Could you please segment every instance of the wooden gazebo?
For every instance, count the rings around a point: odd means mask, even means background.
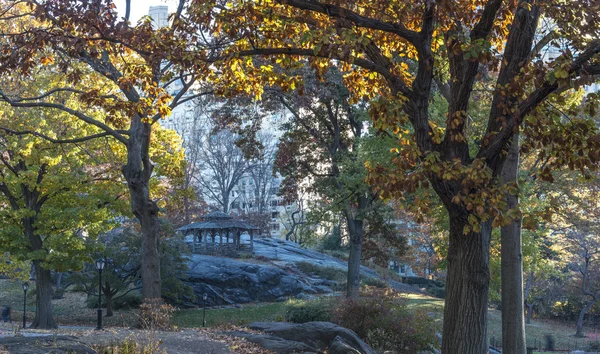
[[[204,253],[225,253],[229,251],[237,252],[243,249],[240,241],[242,233],[248,232],[250,236],[250,251],[253,252],[253,234],[258,228],[243,221],[235,220],[229,215],[220,211],[216,211],[205,215],[200,222],[196,222],[182,227],[176,230],[182,232],[186,235],[193,235],[192,252],[197,253],[196,251],[204,251]],[[202,245],[199,250],[197,246],[198,243]],[[219,238],[217,244],[217,235]],[[209,244],[209,237],[211,242]]]

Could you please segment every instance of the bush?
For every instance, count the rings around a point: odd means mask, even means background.
[[[437,343],[433,319],[422,312],[412,313],[408,311],[405,300],[400,298],[393,291],[377,289],[358,299],[347,299],[338,305],[333,311],[333,321],[339,325],[353,330],[360,337],[377,350],[382,351],[394,351],[400,353],[414,353],[429,350],[436,347]]]
[[[317,321],[331,321],[332,316],[330,306],[322,301],[311,301],[313,302],[292,303],[286,308],[285,319],[288,322],[299,323],[303,323]]]
[[[114,299],[113,304],[114,309],[128,309],[139,308],[142,303],[142,298],[140,293],[135,291],[129,293],[125,295]]]
[[[120,309],[128,309],[139,308],[142,303],[141,293],[133,291],[122,296],[116,294],[113,298],[113,309],[117,310]],[[97,308],[98,304],[98,295],[91,295],[93,296],[88,296],[86,304],[88,308]],[[102,296],[102,307],[106,307],[106,301],[105,296]]]
[[[416,285],[428,288],[433,287],[443,287],[446,285],[442,282],[438,281],[420,277],[403,277],[403,282],[410,285]]]
[[[160,299],[152,299],[145,301],[141,306],[139,326],[143,329],[158,330],[173,330],[174,328],[172,324],[172,316],[175,308],[170,305],[166,304]]]
[[[434,296],[438,298],[445,298],[445,288],[443,287],[431,287],[427,289],[427,292]]]

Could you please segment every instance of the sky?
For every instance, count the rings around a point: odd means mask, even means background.
[[[165,5],[169,6],[169,13],[175,11],[178,2],[175,0],[131,0],[131,13],[130,20],[133,25],[143,16],[147,15],[150,6]],[[114,0],[117,10],[121,16],[125,16],[126,4],[126,0]]]

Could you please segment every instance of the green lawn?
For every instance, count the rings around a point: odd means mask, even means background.
[[[287,302],[282,302],[278,303],[250,304],[242,306],[238,308],[228,308],[206,309],[206,321],[208,327],[223,325],[243,325],[259,321],[283,321]],[[203,309],[188,309],[174,312],[174,325],[182,327],[202,327]]]
[[[284,321],[286,309],[292,303],[301,304],[302,300],[290,300],[285,302],[275,303],[249,304],[234,308],[207,309],[206,314],[207,326],[214,326],[230,324],[235,325],[243,325],[258,321]],[[600,329],[586,328],[587,338],[575,338],[571,336],[575,331],[574,324],[547,320],[534,320],[526,327],[528,346],[544,346],[545,338],[547,334],[554,336],[557,350],[589,349],[589,342],[600,342]],[[89,325],[94,325],[96,318],[96,310],[85,307],[85,294],[67,292],[64,299],[53,300],[54,312],[58,323],[64,325],[70,324]],[[17,281],[0,280],[0,305],[8,305],[13,308],[12,317],[14,321],[20,321],[22,314],[23,294],[22,283]],[[444,303],[443,299],[414,294],[407,294],[408,309],[423,310],[431,314],[436,318],[436,322],[441,324]],[[174,317],[174,324],[181,327],[202,327],[202,308],[176,311]],[[137,311],[115,311],[115,316],[105,319],[105,325],[110,326],[129,326],[136,323],[137,317]],[[496,310],[489,310],[488,337],[501,341],[501,313]],[[30,284],[30,288],[27,295],[28,311],[28,322],[33,319],[35,304],[35,297],[34,284]]]

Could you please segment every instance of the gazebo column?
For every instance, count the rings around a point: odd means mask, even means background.
[[[241,231],[239,230],[237,230],[237,236],[236,234],[237,241],[237,245],[236,250],[238,250],[239,252],[241,241]]]
[[[193,233],[192,234],[193,238],[192,236],[193,241],[192,246],[192,253],[194,253],[196,248],[196,237],[197,237],[195,232]]]
[[[254,249],[253,246],[253,231],[255,230],[250,229],[249,232],[251,244],[250,247],[250,248],[252,254]]]

